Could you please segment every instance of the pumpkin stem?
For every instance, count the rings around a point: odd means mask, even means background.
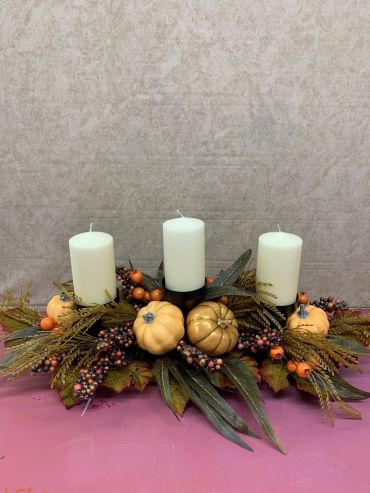
[[[142,317],[147,324],[148,324],[152,323],[155,319],[155,316],[153,312],[149,312],[145,314]]]
[[[298,313],[297,311],[297,316],[302,319],[306,319],[309,315],[309,314],[305,308],[305,304],[301,304],[299,305],[300,307]]]

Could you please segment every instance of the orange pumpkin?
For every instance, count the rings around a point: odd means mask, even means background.
[[[328,334],[329,326],[329,321],[325,311],[320,308],[310,305],[304,306],[302,303],[299,308],[291,315],[287,318],[287,328],[290,330],[304,330],[310,332],[314,334],[325,336]]]
[[[175,348],[179,340],[183,338],[185,332],[184,323],[184,318],[181,310],[171,303],[162,301],[151,301],[139,311],[135,320],[133,327],[137,340],[139,346],[143,349],[155,355],[160,355]]]
[[[59,294],[52,297],[50,301],[48,302],[46,310],[47,310],[47,315],[52,318],[57,322],[60,322],[62,317],[72,312],[74,307],[74,302],[68,298],[61,294]]]
[[[233,313],[228,307],[221,303],[211,301],[207,301],[198,305],[190,311],[187,317],[187,332],[190,342],[198,348],[212,356],[219,356],[232,350],[236,344],[238,339],[238,324]]]

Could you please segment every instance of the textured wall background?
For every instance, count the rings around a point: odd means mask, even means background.
[[[302,236],[305,242],[300,286],[315,295],[337,294],[358,305],[370,297],[370,161],[370,65],[369,0],[152,0],[0,0],[0,163],[1,169],[0,216],[0,292],[9,287],[18,288],[32,278],[35,303],[44,302],[52,292],[50,278],[69,278],[68,237],[87,229],[90,221],[115,237],[117,263],[131,259],[144,269],[153,270],[162,256],[161,221],[174,216],[176,208],[206,221],[208,266],[210,274],[250,246],[256,251],[258,234],[280,227]]]

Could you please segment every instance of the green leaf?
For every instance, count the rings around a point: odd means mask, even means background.
[[[223,358],[222,371],[236,387],[238,389],[251,411],[257,421],[261,426],[266,434],[271,440],[279,451],[284,452],[283,448],[270,423],[265,412],[264,411],[261,406],[262,398],[253,373],[246,365],[239,361],[239,359],[226,354]]]
[[[15,363],[18,359],[22,355],[24,350],[22,349],[12,349],[10,350],[5,352],[5,353],[0,359],[0,373],[2,374],[6,374],[6,370]]]
[[[185,375],[182,374],[176,363],[171,362],[169,366],[170,371],[180,386],[183,392],[189,396],[193,403],[197,406],[210,422],[224,437],[243,448],[247,450],[252,450],[249,445],[240,438],[232,427],[209,403],[199,396],[199,395],[189,384]]]
[[[78,370],[73,370],[68,372],[65,376],[63,384],[60,380],[55,383],[54,386],[58,391],[61,400],[67,409],[69,409],[81,403],[81,399],[77,398],[74,394],[74,386],[80,374]]]
[[[225,270],[220,271],[212,285],[213,286],[226,286],[224,285],[232,286],[239,277],[244,270],[247,264],[250,259],[253,251],[249,249],[241,255],[230,267]]]
[[[7,313],[1,312],[0,315],[0,326],[1,326],[8,332],[13,332],[21,330],[30,326],[26,323],[18,320],[9,316],[11,314],[11,310],[7,310]]]
[[[33,339],[47,337],[49,334],[49,332],[41,330],[37,327],[28,327],[11,333],[4,338],[4,343],[6,347],[14,347],[28,339],[33,338]]]
[[[166,363],[166,356],[163,357],[156,360],[153,366],[153,372],[160,390],[163,400],[167,405],[169,407],[173,410],[172,406],[170,389],[169,370],[168,366]]]
[[[317,393],[314,387],[310,381],[306,379],[293,375],[296,381],[296,384],[298,389],[311,394],[317,397]],[[320,383],[318,380],[317,383],[320,387]]]
[[[370,397],[370,392],[364,391],[355,387],[350,384],[345,380],[338,374],[334,375],[330,375],[330,379],[337,393],[340,398],[346,401],[351,401],[364,400]],[[309,380],[297,377],[298,376],[294,375],[298,389],[312,394],[313,395],[317,396],[317,393],[314,388],[312,384]],[[321,380],[317,379],[316,383],[319,387],[324,388]]]
[[[228,378],[219,371],[212,373],[206,371],[206,375],[207,377],[214,386],[223,389],[231,390],[235,390],[235,386],[230,382]]]
[[[261,383],[261,377],[257,361],[253,358],[248,356],[244,356],[240,358],[239,357],[239,361],[243,363],[244,365],[248,366],[249,370],[252,372],[255,377],[257,383]]]
[[[255,433],[251,432],[248,427],[227,402],[222,397],[215,388],[205,376],[194,369],[190,368],[184,369],[190,378],[188,381],[189,385],[205,400],[232,426],[237,430],[253,437],[258,437]]]
[[[240,296],[247,297],[256,295],[253,292],[232,286],[216,286],[212,285],[206,288],[206,292],[203,301],[211,300],[225,295],[232,296]]]
[[[260,371],[263,380],[269,385],[272,390],[276,393],[290,386],[290,384],[287,378],[289,373],[286,366],[283,362],[273,361],[268,359],[263,362],[262,367]]]
[[[124,368],[110,371],[101,385],[109,388],[115,392],[120,393],[132,385],[136,389],[142,391],[149,383],[153,375],[152,370],[148,367],[146,362],[140,361],[134,361]]]
[[[162,285],[164,278],[164,262],[162,261],[159,266],[158,271],[158,282]]]
[[[183,392],[180,386],[174,378],[170,376],[169,384],[171,397],[171,405],[172,409],[176,416],[183,416],[184,413],[189,400],[189,396]]]
[[[162,284],[160,283],[158,279],[156,279],[151,276],[147,274],[143,273],[143,279],[141,283],[146,290],[150,291],[157,288],[162,288]]]
[[[361,354],[369,354],[370,350],[358,343],[344,338],[329,337],[328,339],[332,342],[345,348],[348,349],[354,353]]]

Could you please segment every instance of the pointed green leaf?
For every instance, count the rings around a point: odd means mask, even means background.
[[[171,405],[172,409],[176,416],[183,416],[187,405],[189,401],[189,396],[186,394],[184,392],[176,380],[171,376],[170,377],[169,383],[171,398]]]
[[[221,396],[205,376],[194,369],[190,368],[184,369],[190,378],[188,381],[189,385],[203,398],[232,426],[239,431],[256,438],[256,434],[249,430],[249,428],[226,401]]]
[[[263,362],[262,367],[260,371],[263,380],[269,385],[272,390],[276,393],[290,386],[290,384],[287,378],[289,374],[285,364],[280,361],[273,361],[268,359]]]
[[[235,386],[230,382],[226,376],[219,371],[212,373],[206,371],[206,376],[215,387],[218,387],[224,390],[231,390],[229,391],[235,390]]]
[[[158,282],[162,285],[164,278],[164,262],[162,261],[159,266],[158,271]]]
[[[143,287],[149,291],[150,291],[157,288],[162,288],[162,286],[160,282],[158,280],[151,276],[147,274],[143,273],[143,279],[141,285],[142,283]]]
[[[252,253],[251,249],[249,249],[241,255],[230,267],[225,270],[220,271],[212,285],[213,286],[226,286],[224,285],[232,286],[244,270],[247,264],[251,257]]]
[[[181,372],[176,363],[172,362],[169,367],[172,374],[184,392],[184,393],[188,395],[192,401],[201,411],[215,428],[226,438],[234,443],[247,450],[252,450],[249,445],[240,438],[235,431],[229,424],[207,401],[200,397],[198,393],[190,386],[185,375]]]
[[[250,408],[252,413],[257,421],[261,426],[266,434],[271,440],[279,451],[284,452],[283,448],[270,423],[265,412],[264,411],[261,406],[262,398],[254,376],[251,370],[247,366],[240,362],[238,358],[235,358],[229,355],[224,355],[223,360],[222,371],[231,381],[235,385]]]
[[[255,377],[256,382],[259,383],[261,382],[261,377],[260,372],[257,361],[253,358],[248,356],[243,356],[239,358],[238,358],[240,362],[249,367],[249,368]]]
[[[33,336],[37,334],[38,335],[43,336],[48,335],[48,333],[39,329],[41,328],[36,326],[37,327],[27,327],[23,329],[19,330],[16,331],[8,335],[4,338],[4,341],[7,342],[23,339],[26,339]]]
[[[166,356],[162,357],[163,358],[158,358],[155,362],[153,366],[153,372],[160,390],[163,400],[166,404],[175,414],[177,418],[177,416],[172,406],[172,403],[170,387],[169,370],[168,366],[166,363]]]
[[[6,332],[15,332],[26,328],[30,325],[26,323],[18,320],[9,316],[11,314],[11,310],[8,310],[6,314],[3,312],[0,313],[0,326],[4,328]]]
[[[232,286],[216,286],[212,285],[206,288],[206,293],[203,301],[212,300],[220,297],[225,295],[230,296],[238,296],[247,297],[256,295],[253,292]]]
[[[370,349],[368,349],[364,346],[353,341],[346,339],[343,338],[329,337],[329,340],[334,343],[343,347],[353,352],[353,353],[362,354],[368,354],[370,353]]]

